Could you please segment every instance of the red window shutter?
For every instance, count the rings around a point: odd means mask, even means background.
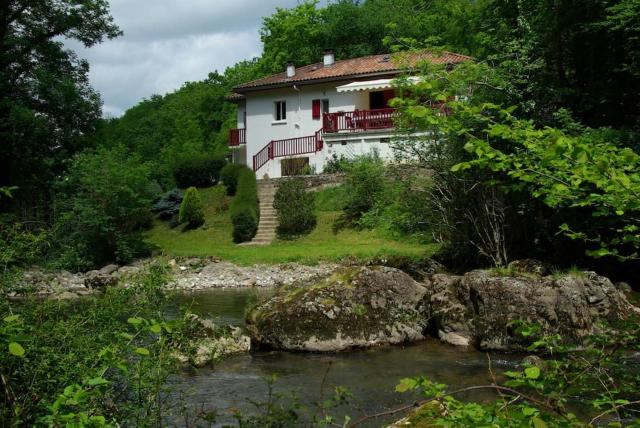
[[[312,101],[312,117],[315,121],[315,119],[320,119],[321,115],[321,101],[318,99]]]

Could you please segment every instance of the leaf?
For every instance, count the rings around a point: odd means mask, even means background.
[[[533,367],[528,367],[524,370],[525,374],[528,379],[538,379],[540,376],[540,370],[538,367],[532,366]]]
[[[414,379],[409,378],[405,378],[400,381],[400,383],[395,387],[395,391],[398,392],[402,393],[411,390],[415,389],[415,388],[418,384],[418,382]]]
[[[137,326],[141,324],[142,323],[142,319],[138,318],[134,318],[132,317],[127,320],[128,323],[134,326]]]
[[[149,356],[150,354],[149,350],[145,348],[137,348],[133,351],[137,354],[143,356]]]
[[[523,415],[528,416],[532,416],[538,413],[537,409],[536,409],[532,407],[524,407],[522,410]]]
[[[158,334],[160,333],[162,329],[160,325],[158,324],[154,324],[150,327],[150,331],[153,333]]]
[[[416,117],[420,118],[424,118],[428,113],[427,107],[420,105],[417,106],[410,106],[408,110],[410,114]]]
[[[109,381],[101,377],[98,377],[87,380],[85,383],[90,386],[97,386],[102,385],[109,384]]]
[[[531,420],[535,428],[547,428],[547,426],[546,422],[545,422],[537,416],[534,416]]]
[[[7,323],[11,323],[19,319],[19,315],[11,315],[13,316],[8,316],[3,319],[3,321]]]
[[[8,346],[9,352],[11,354],[18,357],[23,357],[25,353],[24,349],[19,343],[15,342],[11,342]]]

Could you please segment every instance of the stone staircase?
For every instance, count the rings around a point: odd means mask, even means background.
[[[278,186],[273,180],[260,180],[258,183],[258,192],[260,215],[258,230],[256,236],[249,242],[240,245],[256,246],[261,245],[269,245],[276,238],[276,229],[278,224],[276,211],[273,206],[274,198]]]

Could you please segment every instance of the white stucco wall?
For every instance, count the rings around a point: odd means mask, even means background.
[[[358,109],[369,109],[369,95],[366,91],[338,93],[336,87],[353,81],[349,80],[329,84],[301,86],[297,90],[292,87],[246,94],[246,102],[238,104],[238,128],[244,127],[244,114],[246,110],[246,133],[247,137],[246,154],[246,165],[253,166],[253,156],[265,147],[269,141],[314,135],[322,126],[322,119],[312,119],[312,101],[316,99],[329,99],[329,112],[349,112]],[[389,145],[379,141],[389,136],[389,132],[362,133],[327,137],[322,152],[291,157],[309,157],[310,164],[318,173],[322,172],[325,163],[333,154],[349,156],[369,153],[375,147],[383,157],[392,157]],[[270,161],[257,171],[258,178],[269,177],[280,177],[280,157]],[[274,101],[286,101],[287,109],[287,120],[280,123],[274,120]]]

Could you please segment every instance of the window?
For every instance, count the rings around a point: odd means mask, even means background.
[[[276,101],[275,103],[274,116],[275,121],[285,121],[286,119],[286,101]]]
[[[323,101],[322,99],[322,114],[329,113],[329,101],[328,99],[324,99]]]

